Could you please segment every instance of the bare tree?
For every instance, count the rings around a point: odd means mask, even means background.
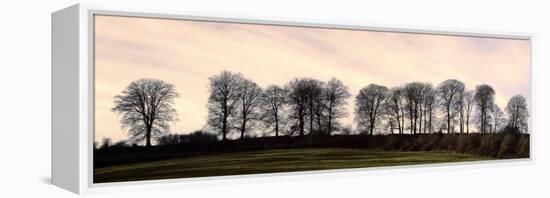
[[[424,118],[424,126],[425,132],[427,129],[427,133],[431,133],[433,125],[432,125],[434,109],[436,104],[436,97],[437,93],[436,91],[430,83],[425,83],[423,89],[423,95],[422,93],[423,98],[424,114],[423,112]]]
[[[347,104],[346,100],[351,96],[349,92],[347,87],[338,79],[333,78],[328,81],[324,90],[324,99],[326,104],[327,114],[327,132],[329,136],[334,129],[335,131],[335,126],[339,125],[336,119],[347,116],[347,114],[344,108]]]
[[[494,105],[491,112],[492,126],[492,132],[495,133],[502,129],[506,124],[506,120],[503,112],[499,106],[495,104],[492,105]]]
[[[322,96],[324,87],[324,83],[318,80],[314,79],[306,79],[307,91],[307,100],[309,111],[309,120],[310,134],[315,134],[314,124],[314,120],[317,125],[317,132],[321,133],[322,129],[322,123],[323,115],[325,104]]]
[[[452,111],[451,117],[451,121],[450,130],[449,129],[447,130],[452,132],[454,133],[456,126],[456,124],[459,120],[459,114],[458,110],[453,110],[455,111]]]
[[[258,85],[252,81],[248,79],[241,79],[238,88],[238,104],[239,110],[236,114],[235,119],[238,124],[237,128],[240,132],[240,139],[244,138],[245,134],[250,128],[250,121],[260,120],[260,114],[258,110],[261,102],[262,89]]]
[[[465,91],[463,97],[463,101],[465,112],[464,110],[465,119],[466,133],[469,133],[469,129],[471,117],[472,112],[474,108],[473,107],[475,102],[474,97],[474,93],[473,95],[472,91]]]
[[[491,86],[484,84],[480,85],[478,85],[475,90],[475,92],[474,99],[475,99],[479,117],[480,131],[482,133],[486,133],[488,128],[488,125],[490,121],[490,112],[493,108],[495,91],[494,90]]]
[[[390,89],[387,101],[385,104],[387,114],[392,118],[395,123],[397,123],[397,126],[399,134],[403,134],[404,128],[404,121],[403,108],[404,110],[403,104],[403,91],[401,87],[395,87]]]
[[[209,78],[210,82],[209,87],[210,94],[208,102],[208,124],[222,134],[222,140],[227,140],[227,136],[230,131],[230,120],[235,114],[235,110],[239,100],[239,91],[240,85],[243,80],[244,79],[240,73],[236,74],[227,71],[223,71],[218,75],[216,75]]]
[[[505,110],[508,115],[508,125],[512,127],[515,127],[524,132],[527,132],[527,119],[529,115],[526,99],[521,95],[515,95],[509,100]]]
[[[291,108],[291,117],[297,121],[298,126],[294,126],[290,128],[297,128],[301,137],[305,134],[305,119],[307,115],[308,103],[308,95],[309,97],[308,88],[308,84],[307,79],[294,79],[287,84],[285,89],[288,90],[288,94],[289,104]]]
[[[402,87],[401,90],[401,97],[402,99],[400,103],[401,107],[400,109],[401,113],[401,124],[400,124],[402,129],[401,130],[402,133],[404,133],[405,129],[405,119],[406,103],[402,103],[404,102],[406,98],[405,96],[406,96],[404,91]]]
[[[129,133],[133,141],[137,142],[145,140],[146,146],[150,148],[152,136],[158,136],[168,132],[170,128],[169,123],[173,121],[177,111],[173,108],[174,100],[178,95],[173,85],[164,82],[160,80],[150,79],[141,79],[132,82],[122,92],[122,94],[115,96],[115,107],[111,110],[122,115],[121,123],[124,128],[129,128]]]
[[[424,87],[424,84],[420,82],[413,82],[411,83],[407,83],[404,87],[404,92],[406,99],[406,107],[408,111],[409,117],[411,134],[415,134],[417,133],[418,125],[418,120],[420,113],[420,107],[422,103],[422,91]]]
[[[453,79],[450,79],[443,82],[439,85],[437,89],[439,93],[441,100],[442,104],[447,115],[447,132],[450,133],[452,132],[451,123],[451,114],[453,114],[454,105],[456,105],[456,101],[460,99],[459,97],[460,93],[464,91],[464,87],[465,87],[463,83],[457,80]]]
[[[460,133],[464,133],[465,126],[466,108],[465,97],[466,92],[464,91],[458,93],[456,103],[454,106],[456,110],[454,111],[458,112],[459,131]]]
[[[369,130],[369,134],[372,135],[374,131],[377,120],[383,110],[383,107],[388,95],[388,89],[384,86],[373,84],[371,84],[366,87],[362,88],[356,98],[355,105],[355,118],[359,126],[363,128],[367,128]]]
[[[288,101],[287,96],[288,91],[276,85],[269,85],[265,90],[262,96],[262,109],[264,113],[263,119],[265,123],[269,126],[274,126],[275,137],[279,136],[279,126],[281,122],[282,118],[282,114],[284,110],[284,108]]]

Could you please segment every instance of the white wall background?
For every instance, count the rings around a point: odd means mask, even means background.
[[[504,164],[474,168],[456,167],[421,168],[413,171],[384,171],[365,173],[344,173],[327,176],[285,177],[273,179],[240,180],[232,184],[215,184],[194,188],[159,190],[151,189],[112,194],[101,194],[96,197],[277,197],[462,197],[545,197],[549,196],[550,160],[549,127],[545,124],[550,116],[548,110],[550,75],[550,22],[550,6],[544,1],[461,0],[457,1],[427,0],[388,0],[379,2],[360,0],[309,1],[305,0],[271,0],[267,1],[247,0],[216,1],[212,0],[118,0],[104,1],[81,1],[84,2],[129,7],[140,7],[201,12],[289,18],[298,20],[309,19],[361,23],[369,25],[394,25],[502,32],[521,32],[534,33],[536,37],[534,44],[534,121],[535,165]],[[50,129],[51,113],[50,96],[51,12],[79,2],[67,0],[33,1],[4,1],[0,11],[0,191],[0,197],[71,197],[76,195],[50,185]]]

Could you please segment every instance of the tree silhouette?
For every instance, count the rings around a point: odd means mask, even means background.
[[[380,115],[383,109],[383,107],[388,95],[388,89],[384,86],[373,84],[371,84],[366,87],[362,88],[356,98],[355,105],[355,118],[358,123],[358,126],[369,129],[369,135],[373,135],[374,130],[377,119]]]
[[[424,118],[424,133],[431,133],[432,129],[433,111],[435,107],[436,103],[436,97],[437,93],[436,91],[431,83],[424,83],[424,86],[422,90],[422,103],[423,109],[422,114]]]
[[[454,112],[454,107],[457,103],[456,101],[460,100],[459,95],[464,91],[464,87],[465,87],[463,83],[457,80],[453,79],[449,79],[441,83],[437,88],[442,102],[442,104],[447,115],[447,132],[450,133],[452,132],[451,121],[452,115],[455,111]]]
[[[160,80],[152,79],[141,79],[132,82],[120,95],[115,96],[115,107],[111,110],[122,115],[121,123],[124,128],[129,128],[129,133],[132,140],[136,142],[145,140],[147,148],[151,146],[151,137],[161,135],[168,132],[170,127],[169,122],[173,121],[177,111],[173,108],[174,100],[178,95],[173,85],[164,82]]]
[[[282,118],[281,114],[284,112],[284,108],[288,101],[287,96],[288,91],[276,85],[271,85],[267,87],[262,95],[262,104],[261,106],[264,113],[263,120],[268,126],[274,126],[275,136],[279,136],[280,125]]]
[[[313,114],[315,101],[314,97],[320,96],[320,91],[317,93],[312,93],[312,90],[315,86],[311,84],[318,82],[317,80],[306,78],[298,79],[298,78],[291,81],[285,86],[288,91],[289,104],[291,107],[291,111],[292,117],[298,121],[298,130],[301,137],[305,134],[306,117],[310,117],[310,133],[312,129],[314,115]]]
[[[231,128],[229,120],[235,116],[235,110],[239,100],[239,92],[240,84],[244,79],[240,73],[236,74],[227,71],[223,71],[218,75],[216,75],[209,78],[209,87],[210,95],[208,101],[208,124],[213,128],[219,131],[222,136],[222,140],[227,140],[227,136]]]
[[[493,104],[492,111],[491,110],[492,129],[491,129],[494,134],[506,126],[506,120],[503,112],[499,106],[495,104]]]
[[[310,79],[305,79],[306,85],[307,100],[309,121],[309,133],[314,135],[315,131],[320,132],[322,131],[322,123],[324,107],[324,101],[322,97],[324,83],[318,80],[309,78]],[[314,120],[317,125],[317,130],[314,129]]]
[[[417,133],[418,119],[420,112],[420,107],[422,103],[422,93],[424,88],[424,84],[420,82],[410,82],[412,83],[407,83],[404,87],[404,92],[406,99],[406,106],[408,111],[409,117],[411,134],[415,134]]]
[[[508,115],[508,124],[509,126],[517,128],[524,132],[527,132],[527,118],[529,115],[526,99],[523,96],[519,95],[515,95],[509,100],[505,109],[505,110]]]
[[[475,98],[479,118],[480,130],[481,133],[485,133],[489,131],[487,131],[488,125],[490,121],[490,112],[492,109],[494,105],[494,98],[495,92],[494,90],[491,86],[484,84],[481,85],[478,85],[475,90],[474,100]]]
[[[458,93],[456,103],[454,106],[455,110],[458,114],[459,130],[460,133],[464,133],[465,126],[466,106],[465,99],[464,101],[466,91],[463,91]]]
[[[236,126],[241,133],[240,138],[244,138],[245,134],[249,129],[250,121],[260,120],[260,115],[258,109],[259,105],[260,107],[262,90],[255,82],[247,79],[241,79],[238,88],[238,100],[239,100],[238,104],[239,110],[236,115],[236,119],[239,126]]]
[[[335,130],[335,126],[339,126],[336,120],[338,118],[348,116],[344,108],[347,103],[346,101],[351,95],[348,90],[348,88],[344,85],[342,81],[337,79],[333,78],[327,82],[324,93],[324,99],[326,104],[327,114],[327,131],[328,135],[331,135],[332,131]]]
[[[291,81],[286,85],[286,90],[288,90],[289,104],[291,108],[292,115],[294,119],[298,120],[298,129],[300,136],[303,136],[305,132],[304,127],[305,129],[305,119],[307,112],[306,113],[307,105],[307,90],[306,81],[302,79],[295,79]]]
[[[475,101],[474,98],[474,94],[471,92],[473,91],[465,91],[463,97],[462,96],[464,105],[465,112],[464,110],[465,119],[466,133],[469,133],[469,127],[472,113]]]
[[[398,132],[399,134],[403,134],[404,128],[404,114],[403,93],[403,89],[400,87],[394,87],[389,90],[389,93],[387,101],[385,104],[387,114],[397,123],[398,128]]]

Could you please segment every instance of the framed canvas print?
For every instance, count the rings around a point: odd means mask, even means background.
[[[444,165],[485,164],[531,160],[531,126],[533,102],[531,88],[531,35],[412,29],[396,27],[374,27],[358,25],[225,16],[191,15],[170,12],[103,8],[95,6],[76,5],[53,13],[53,63],[52,179],[54,184],[77,193],[97,191],[113,186],[163,182],[180,183],[247,176],[272,177],[291,174],[310,174],[340,171],[367,171],[382,167],[407,168]]]

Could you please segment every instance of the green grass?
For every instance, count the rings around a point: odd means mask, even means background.
[[[198,177],[266,173],[300,171],[334,169],[391,166],[466,161],[489,160],[489,158],[472,155],[440,152],[399,152],[377,151],[358,149],[346,149],[327,148],[323,149],[288,149],[242,152],[203,155],[151,162],[138,163],[94,169],[94,183],[144,180]]]

